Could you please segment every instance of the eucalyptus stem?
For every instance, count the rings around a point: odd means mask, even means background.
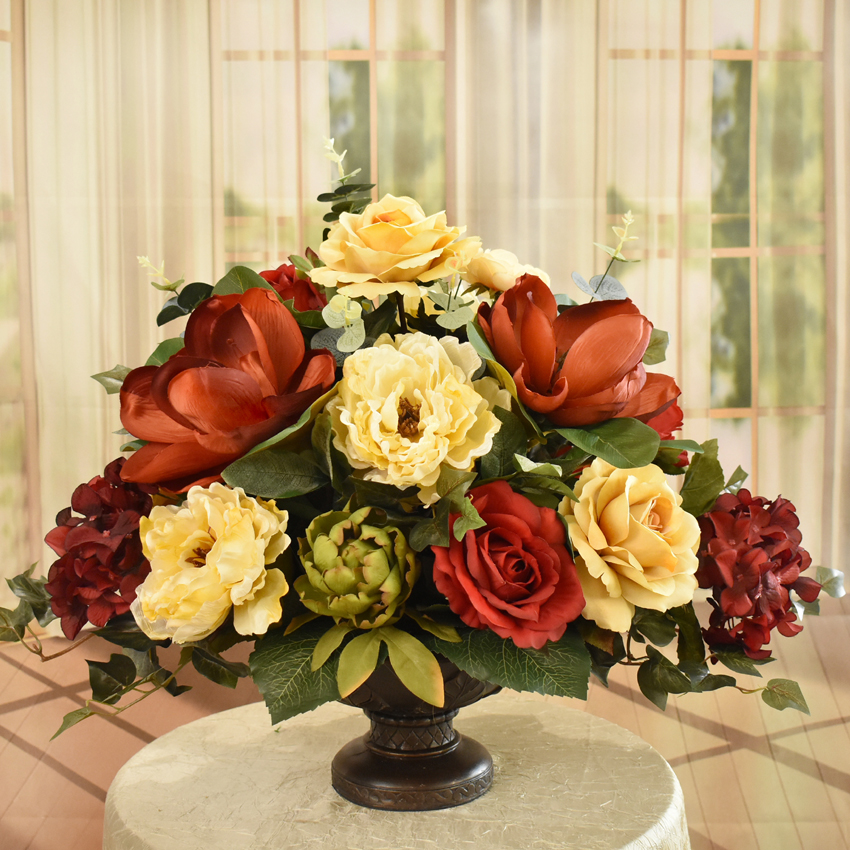
[[[400,329],[401,333],[407,333],[408,330],[406,316],[404,308],[404,298],[401,292],[395,292],[394,295],[398,312]]]

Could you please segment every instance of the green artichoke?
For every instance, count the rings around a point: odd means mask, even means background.
[[[336,511],[317,516],[307,529],[307,537],[299,540],[299,555],[306,574],[294,581],[294,588],[307,608],[317,614],[333,617],[337,623],[346,621],[361,629],[370,629],[390,624],[402,617],[404,605],[419,575],[420,568],[416,555],[399,529],[379,521],[372,524],[365,524],[374,508],[364,507],[354,512]]]

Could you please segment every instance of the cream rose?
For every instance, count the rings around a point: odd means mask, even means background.
[[[701,537],[697,519],[680,508],[681,497],[670,488],[661,469],[653,464],[635,469],[619,469],[598,458],[581,475],[575,488],[578,502],[565,498],[559,508],[567,523],[570,539],[577,556],[575,560],[586,601],[583,616],[603,628],[625,633],[630,627],[635,607],[664,611],[691,602],[697,585],[695,574],[698,564],[696,552]]]
[[[487,250],[482,251],[468,260],[465,266],[460,271],[461,278],[470,284],[476,284],[492,290],[505,291],[513,287],[518,279],[526,274],[534,275],[544,281],[547,285],[551,285],[549,277],[546,273],[529,265],[522,265],[514,253],[501,249]]]
[[[140,532],[144,553],[151,563],[151,572],[139,589],[131,610],[140,628],[153,640],[169,639],[179,644],[199,640],[209,635],[222,624],[232,609],[236,631],[243,635],[264,634],[282,615],[281,598],[289,589],[282,570],[266,568],[291,544],[286,532],[288,513],[277,508],[274,502],[248,497],[241,488],[232,489],[214,482],[208,490],[197,485],[190,489],[185,504],[154,507],[149,517],[140,519]]]
[[[317,252],[326,266],[310,270],[311,280],[325,287],[342,289],[350,297],[365,297],[371,299],[396,292],[414,296],[420,294],[415,281],[428,282],[451,275],[477,246],[468,240],[456,241],[465,227],[448,227],[444,211],[427,217],[418,203],[409,197],[397,197],[387,194],[379,202],[368,205],[362,214],[342,213]]]
[[[421,332],[394,337],[382,335],[372,348],[360,349],[346,359],[338,394],[328,405],[336,445],[355,469],[364,471],[364,478],[404,488],[414,485],[420,488],[420,500],[428,506],[438,499],[435,487],[442,465],[469,471],[477,458],[489,452],[501,422],[492,412],[492,406],[510,407],[510,396],[493,378],[470,379],[482,363],[472,346],[453,337],[437,339]]]

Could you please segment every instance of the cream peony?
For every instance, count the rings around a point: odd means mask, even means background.
[[[208,490],[197,485],[190,489],[185,504],[154,507],[149,517],[140,519],[140,532],[144,553],[151,563],[151,572],[139,589],[131,610],[140,628],[153,640],[170,639],[179,644],[199,640],[209,635],[223,623],[232,607],[236,632],[243,635],[264,634],[282,615],[281,598],[289,589],[282,570],[266,569],[291,543],[286,531],[288,513],[277,508],[274,502],[248,497],[241,488],[232,489],[214,482]]]
[[[544,281],[547,285],[551,285],[549,277],[546,273],[529,265],[520,264],[516,255],[503,249],[487,250],[481,251],[469,259],[460,271],[461,278],[470,284],[476,284],[497,291],[505,291],[513,287],[518,279],[526,274],[534,275]]]
[[[443,464],[461,470],[470,470],[476,459],[489,452],[501,422],[492,412],[492,406],[510,407],[510,396],[493,378],[470,379],[482,363],[472,346],[453,337],[437,339],[421,332],[394,337],[383,335],[372,348],[360,349],[346,359],[338,395],[328,403],[334,434],[334,444],[356,469],[365,471],[364,478],[405,488],[414,484],[420,488],[420,500],[428,506],[438,499],[435,486]]]
[[[368,205],[362,214],[342,213],[338,222],[333,224],[318,253],[325,266],[311,270],[310,277],[316,283],[325,287],[342,289],[350,297],[365,297],[371,299],[396,292],[414,296],[420,294],[415,281],[429,282],[453,274],[479,246],[477,239],[456,241],[465,228],[448,227],[444,211],[426,217],[419,203],[408,197],[397,197],[387,194],[379,202]]]
[[[577,555],[575,560],[586,601],[583,616],[603,628],[625,633],[630,627],[635,607],[664,611],[691,602],[697,585],[695,574],[698,564],[696,552],[701,537],[697,519],[680,508],[681,497],[670,488],[661,469],[653,464],[635,469],[619,469],[597,458],[581,475],[575,488],[578,504],[565,497],[559,509],[566,520],[571,542]]]

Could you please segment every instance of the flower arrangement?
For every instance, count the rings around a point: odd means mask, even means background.
[[[170,282],[154,268],[155,285],[169,294],[157,324],[188,316],[184,334],[162,342],[140,368],[117,367],[94,377],[119,398],[127,453],[77,489],[46,540],[59,557],[43,579],[31,569],[8,582],[21,601],[15,610],[0,609],[0,640],[18,640],[44,658],[36,627],[58,618],[69,641],[99,635],[122,649],[107,662],[89,662],[93,698],[65,718],[61,731],[94,714],[114,714],[155,690],[183,691],[176,678],[187,664],[224,686],[251,675],[276,722],[352,693],[386,662],[411,693],[436,707],[444,703],[440,656],[475,678],[509,688],[585,698],[591,674],[604,683],[615,664],[637,666],[637,681],[646,698],[664,709],[668,696],[738,686],[733,674],[760,675],[774,630],[787,637],[800,631],[803,612],[817,613],[818,593],[843,594],[840,572],[820,568],[812,579],[792,503],[749,494],[740,468],[727,479],[717,459],[717,443],[673,438],[683,423],[674,378],[645,368],[663,361],[667,336],[644,317],[609,271],[622,254],[633,218],[626,214],[604,274],[572,278],[591,299],[582,305],[552,291],[547,275],[501,250],[487,250],[439,213],[427,215],[413,199],[387,195],[374,204],[330,148],[340,170],[339,186],[319,199],[333,203],[323,244],[273,271],[232,268],[217,284]],[[773,678],[757,691],[774,707],[808,710],[797,683]],[[248,665],[228,660],[223,653],[240,641],[254,642]],[[164,669],[157,653],[170,643],[183,647],[175,671]],[[699,623],[692,600],[699,587],[708,590],[709,623]]]

